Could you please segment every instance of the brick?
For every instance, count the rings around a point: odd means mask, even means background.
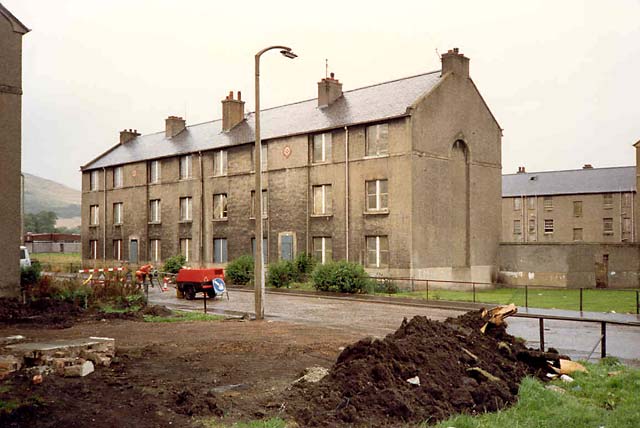
[[[67,367],[65,367],[64,372],[64,377],[83,377],[93,372],[94,370],[94,364],[90,361],[85,361],[84,363]]]

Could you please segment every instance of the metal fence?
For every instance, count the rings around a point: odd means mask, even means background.
[[[564,292],[569,295],[567,305],[563,305],[563,309],[570,309],[582,312],[586,310],[597,312],[603,312],[594,306],[600,299],[595,297],[599,293],[609,293],[629,308],[629,312],[640,314],[640,288],[596,288],[592,287],[570,288],[564,288],[541,285],[507,286],[496,283],[455,281],[449,280],[421,279],[405,277],[395,277],[375,276],[375,280],[383,284],[382,293],[385,287],[394,290],[410,291],[427,300],[447,300],[464,301],[476,303],[494,303],[498,304],[513,303],[527,308],[532,307],[541,307],[535,303],[544,301],[546,297],[544,293],[551,291],[558,293]],[[505,289],[513,291],[509,302],[492,299],[488,292]],[[469,298],[462,294],[454,296],[447,296],[447,292],[453,292],[470,293]],[[396,286],[389,287],[388,283]]]

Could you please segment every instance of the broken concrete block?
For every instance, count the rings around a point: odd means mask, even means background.
[[[14,336],[9,336],[0,338],[0,346],[2,346],[15,343],[22,341],[26,339],[24,336],[20,335],[12,335]]]
[[[418,376],[413,377],[408,379],[406,379],[406,383],[407,382],[413,385],[419,386],[420,384],[420,380]]]
[[[22,360],[12,355],[2,355],[0,358],[0,379],[4,378],[11,373],[16,371],[20,369],[22,365]]]
[[[84,363],[76,365],[65,367],[64,372],[64,377],[83,377],[93,372],[94,370],[94,364],[90,361],[85,361]]]

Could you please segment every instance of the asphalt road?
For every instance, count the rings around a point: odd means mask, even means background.
[[[319,325],[332,329],[348,329],[352,331],[361,332],[363,336],[383,336],[396,330],[405,316],[409,318],[418,315],[423,315],[435,320],[442,320],[460,315],[461,310],[426,307],[405,306],[389,303],[378,303],[335,299],[313,296],[295,296],[284,294],[268,293],[265,302],[265,314],[268,319]],[[598,359],[601,348],[597,345],[600,335],[600,325],[580,322],[546,320],[545,325],[545,347],[553,347],[575,359],[586,359],[594,348],[592,360]],[[618,358],[630,365],[640,366],[640,327],[607,325],[607,354]],[[228,298],[207,299],[208,311],[225,314],[254,313],[253,292],[231,290]],[[157,287],[150,289],[149,302],[177,309],[203,310],[203,298],[190,301],[176,298],[175,289],[163,293]],[[508,330],[510,334],[524,338],[530,347],[539,347],[539,327],[537,319],[510,318]]]

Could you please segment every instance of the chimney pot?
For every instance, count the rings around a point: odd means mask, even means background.
[[[583,169],[593,169],[593,168],[592,164],[584,164],[583,167]]]
[[[241,101],[241,91],[239,91],[237,92],[238,100],[239,101]]]
[[[326,107],[330,105],[335,101],[342,96],[342,84],[335,77],[334,79],[335,75],[332,71],[329,78],[323,78],[318,84],[318,107]]]
[[[336,73],[332,72],[330,74],[331,79],[334,79],[335,78],[335,74]]]
[[[133,131],[132,129],[123,129],[120,133],[120,144],[125,144],[134,139],[138,136],[140,135],[137,131],[137,130]]]
[[[459,52],[459,48],[454,48],[441,56],[442,68],[441,77],[450,72],[458,76],[465,78],[469,78],[469,59]]]

